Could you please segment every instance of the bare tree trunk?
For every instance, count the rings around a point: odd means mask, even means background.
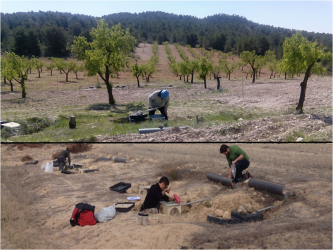
[[[9,82],[11,87],[11,91],[13,92],[13,84],[11,79]]]
[[[39,75],[39,79],[40,77],[40,71],[38,69]]]
[[[188,83],[188,79],[189,75],[187,75],[187,81]]]
[[[137,79],[138,88],[140,88],[139,80],[139,76],[136,77]]]
[[[4,77],[4,84],[7,84],[6,79],[6,77]]]
[[[21,84],[22,92],[22,98],[26,98],[26,88],[24,80],[24,76],[22,76],[20,84]]]
[[[307,69],[304,77],[303,82],[302,81],[300,85],[301,87],[301,91],[298,106],[297,105],[296,110],[299,110],[300,113],[303,113],[303,106],[305,99],[307,84],[308,79],[310,76],[311,69],[313,66],[315,62],[314,62],[310,65],[309,65]]]
[[[217,76],[216,78],[217,82],[217,90],[221,89],[220,88],[220,81],[221,77]]]
[[[66,82],[68,82],[68,76],[69,72],[64,74],[66,74]]]
[[[193,77],[194,73],[192,71],[191,78],[191,83],[193,83]]]
[[[206,77],[204,77],[204,87],[206,90]]]
[[[76,74],[76,79],[78,79],[77,72]]]
[[[285,81],[287,77],[287,72],[285,72]]]
[[[179,75],[181,81],[182,76],[183,75]]]
[[[248,76],[248,72],[246,75],[246,80]]]
[[[252,67],[253,71],[253,76],[252,83],[254,83],[255,82],[256,70],[253,68]]]
[[[232,73],[228,73],[228,80],[230,80],[230,74]]]

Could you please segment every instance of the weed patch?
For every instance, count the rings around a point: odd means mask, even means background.
[[[34,159],[28,155],[24,155],[26,156],[22,157],[21,161],[23,162],[28,161],[30,161]]]

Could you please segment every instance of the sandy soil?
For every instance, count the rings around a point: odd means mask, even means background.
[[[93,173],[68,175],[62,174],[54,169],[54,173],[46,173],[40,168],[43,163],[51,160],[51,156],[66,146],[65,144],[46,144],[39,148],[24,146],[22,151],[13,144],[1,144],[1,151],[1,208],[1,221],[2,227],[1,248],[31,248],[106,249],[185,248],[285,248],[319,248],[332,249],[332,144],[264,144],[238,144],[249,154],[251,163],[250,172],[255,178],[285,185],[285,190],[290,192],[291,196],[286,199],[251,189],[243,182],[233,189],[211,183],[206,178],[206,172],[212,172],[224,176],[228,174],[226,160],[219,153],[220,144],[211,144],[93,144],[92,149],[78,155],[72,154],[73,163],[84,164],[85,168],[92,169],[99,168],[98,172]],[[105,223],[99,223],[94,226],[70,227],[69,219],[76,203],[83,202],[96,206],[96,214],[101,209],[126,200],[127,196],[138,196],[137,191],[122,194],[110,191],[109,187],[121,181],[130,182],[133,186],[155,184],[162,175],[169,175],[171,194],[177,193],[182,202],[192,201],[207,198],[211,207],[202,202],[185,208],[181,216],[175,217],[162,214],[150,216],[151,225],[147,226],[136,225],[138,209],[141,202],[136,202],[136,207],[127,213],[117,213],[114,219]],[[207,222],[207,215],[213,214],[216,209],[231,211],[246,203],[251,203],[255,209],[276,205],[273,209],[264,211],[264,221],[253,223],[221,226]],[[128,163],[114,163],[110,161],[96,161],[100,157],[111,157],[114,156],[128,158]],[[36,165],[26,165],[20,160],[27,155],[40,162]],[[14,203],[16,213],[11,213],[6,208],[6,203]]]

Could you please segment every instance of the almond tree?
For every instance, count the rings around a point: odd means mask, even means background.
[[[17,55],[13,52],[11,53],[5,52],[6,62],[6,66],[8,71],[8,75],[10,75],[15,81],[19,83],[22,89],[22,98],[26,98],[26,93],[27,95],[26,89],[25,80],[27,80],[27,71],[29,67],[29,60],[23,56],[21,57]]]
[[[317,42],[309,42],[306,38],[302,36],[300,32],[296,32],[292,37],[285,39],[283,46],[283,60],[286,68],[292,72],[296,72],[305,71],[305,75],[303,80],[300,85],[301,87],[301,91],[300,95],[299,102],[296,108],[300,113],[303,113],[303,106],[305,99],[307,84],[308,79],[313,71],[314,68],[317,72],[322,68],[320,60],[332,60],[332,53],[326,52],[327,48]]]
[[[63,59],[59,59],[56,61],[56,65],[59,71],[65,73],[66,77],[66,82],[68,82],[68,76],[69,72],[74,70],[77,65],[74,61],[67,61]]]
[[[42,62],[38,59],[34,57],[35,58],[33,58],[30,60],[34,69],[37,69],[39,73],[39,77],[40,79],[40,75],[43,65],[44,67],[44,63]]]
[[[97,29],[93,28],[90,34],[93,39],[92,43],[87,41],[86,37],[74,37],[74,44],[72,47],[72,52],[78,55],[79,60],[83,60],[89,76],[93,76],[97,74],[102,78],[106,85],[109,97],[109,104],[115,104],[115,100],[112,91],[112,84],[109,79],[115,76],[116,72],[123,71],[129,66],[129,55],[134,48],[137,41],[134,37],[130,36],[129,29],[125,31],[121,28],[121,24],[115,25],[110,29],[103,19],[98,21],[97,22]]]
[[[228,78],[228,80],[230,80],[230,76],[233,71],[237,68],[237,64],[238,63],[234,62],[230,64],[227,61],[227,60],[220,59],[219,62],[220,65],[223,71],[227,74]]]
[[[245,62],[251,66],[253,72],[253,76],[252,83],[254,83],[255,82],[256,72],[260,67],[262,67],[265,62],[265,60],[263,60],[263,56],[257,55],[256,54],[255,50],[251,51],[253,52],[245,51],[244,51],[240,54],[240,58]]]
[[[139,79],[139,78],[142,74],[143,73],[143,69],[142,65],[138,65],[137,63],[137,59],[136,62],[136,63],[132,65],[131,66],[131,71],[132,75],[136,77],[137,79],[137,83],[139,88],[140,88]]]
[[[205,80],[204,81],[204,88],[208,88],[206,86],[206,82],[207,76],[211,70],[212,69],[212,65],[211,62],[207,61],[206,57],[202,57],[199,64],[199,79]]]

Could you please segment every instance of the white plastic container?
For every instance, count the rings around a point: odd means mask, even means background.
[[[45,172],[53,172],[53,164],[49,164],[49,162],[47,162],[45,166]]]

